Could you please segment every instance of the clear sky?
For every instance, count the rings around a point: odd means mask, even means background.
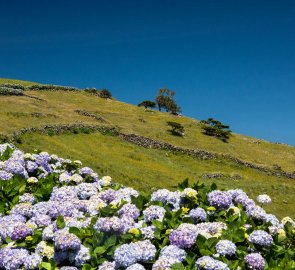
[[[276,142],[284,142],[295,146],[295,0],[205,0],[201,1],[127,0],[92,0],[69,1],[45,0],[2,0],[0,4],[0,77],[4,77],[80,87],[108,88],[117,99],[130,103],[136,104],[145,99],[154,99],[159,88],[165,87],[176,91],[176,100],[183,110],[183,114],[199,119],[216,118],[229,125],[234,132],[243,134]]]

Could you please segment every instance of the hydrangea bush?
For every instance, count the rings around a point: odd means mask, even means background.
[[[193,269],[205,270],[238,269],[295,269],[295,223],[289,216],[280,221],[274,215],[266,213],[261,206],[272,201],[264,194],[258,198],[258,205],[240,189],[226,190],[218,190],[215,184],[210,187],[197,183],[189,187],[187,179],[174,191],[160,189],[150,194],[139,192],[133,189],[112,182],[109,176],[100,177],[91,168],[83,167],[81,162],[62,158],[43,152],[26,154],[9,144],[1,144],[0,149],[0,268],[9,270],[24,269],[54,269],[69,270],[82,269],[89,270],[94,269],[105,270],[120,269],[135,270],[150,269],[155,270],[172,269],[176,270]]]

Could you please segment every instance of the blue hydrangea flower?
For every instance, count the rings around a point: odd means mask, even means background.
[[[0,180],[2,180],[6,181],[12,179],[13,175],[12,173],[4,171],[5,170],[0,170]]]
[[[231,256],[235,254],[236,250],[236,245],[232,242],[228,240],[220,240],[216,245],[216,250],[219,255],[226,256],[226,255]]]
[[[176,262],[179,263],[185,260],[186,256],[187,255],[185,250],[181,249],[178,247],[174,245],[170,245],[166,246],[161,250],[159,258],[163,257],[172,259]]]
[[[65,231],[61,231],[61,232],[55,235],[54,237],[55,245],[56,249],[59,249],[63,251],[72,250],[77,250],[80,248],[81,244],[81,240],[75,235],[71,233],[69,233]]]
[[[155,205],[152,205],[143,210],[143,213],[145,222],[150,222],[154,220],[157,220],[162,221],[165,215],[166,211],[163,207]]]
[[[199,222],[203,222],[205,221],[207,216],[206,212],[203,208],[197,207],[199,208],[192,209],[190,210],[189,215],[194,221],[194,222],[198,223]]]
[[[26,270],[40,269],[39,268],[40,263],[41,265],[42,260],[41,256],[37,254],[34,254],[30,255],[24,258],[24,266]]]
[[[224,263],[220,261],[216,260],[209,256],[204,256],[200,258],[196,261],[196,266],[197,270],[230,270],[228,266]]]
[[[209,204],[217,209],[225,209],[229,208],[232,204],[232,199],[230,195],[226,192],[216,190],[209,192],[207,196]]]
[[[98,268],[98,270],[115,270],[116,268],[116,264],[117,263],[113,262],[106,261],[102,263]]]
[[[121,217],[123,216],[133,218],[131,219],[135,220],[140,216],[140,212],[138,208],[137,209],[136,205],[132,204],[128,203],[130,204],[125,204],[118,212],[119,216]]]
[[[195,244],[196,238],[196,234],[194,231],[190,230],[186,230],[176,229],[177,230],[172,230],[170,231],[169,238],[171,245],[174,245],[180,248],[190,248]]]
[[[262,230],[254,230],[249,236],[249,242],[250,242],[254,244],[258,244],[256,245],[267,247],[272,245],[273,241],[272,236],[266,232]]]
[[[126,268],[126,270],[145,270],[145,269],[141,264],[137,263],[135,264],[134,264]]]
[[[259,270],[263,270],[265,267],[265,263],[266,265],[264,258],[258,253],[250,253],[244,258],[245,260],[245,262],[249,269]]]

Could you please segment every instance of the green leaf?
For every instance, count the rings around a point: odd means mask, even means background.
[[[65,225],[64,217],[61,215],[59,215],[56,221],[57,226],[59,229],[63,229],[64,228],[66,224]]]
[[[187,178],[182,181],[184,182],[179,183],[177,187],[182,190],[186,188],[188,188],[189,184],[188,178]]]
[[[42,269],[51,270],[52,268],[50,263],[46,262],[42,262],[40,265],[41,270]]]
[[[94,253],[97,255],[100,255],[104,253],[105,251],[106,253],[106,248],[103,246],[99,246],[101,247],[97,247],[94,249]]]
[[[206,237],[202,236],[204,235],[198,234],[196,242],[197,246],[199,249],[203,249],[204,245],[204,244],[207,240]]]
[[[83,264],[82,270],[91,270],[92,269],[91,265],[87,264]]]
[[[172,265],[171,268],[173,270],[183,270],[184,268],[183,264],[181,263],[176,263]]]
[[[202,256],[211,255],[212,255],[212,252],[208,250],[204,249],[200,249],[200,253]]]
[[[115,235],[111,235],[113,236],[108,237],[104,244],[104,246],[107,250],[109,247],[115,246],[117,241],[117,236]]]
[[[72,233],[79,237],[80,235],[80,229],[76,227],[70,227],[69,229],[69,233]]]

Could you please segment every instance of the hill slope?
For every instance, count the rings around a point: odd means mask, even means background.
[[[147,149],[121,139],[123,138],[110,133],[104,135],[99,132],[92,132],[87,129],[82,132],[78,129],[61,133],[57,135],[47,130],[44,135],[39,132],[32,132],[22,135],[18,140],[18,146],[26,151],[31,151],[38,148],[67,158],[78,159],[102,173],[112,175],[115,180],[142,189],[157,187],[172,187],[184,178],[189,177],[191,181],[217,182],[223,187],[240,187],[246,189],[253,197],[265,191],[273,197],[272,211],[280,216],[287,215],[295,216],[295,203],[292,197],[295,193],[294,180],[282,176],[278,177],[272,175],[274,165],[281,167],[283,171],[293,172],[295,167],[295,148],[287,145],[275,144],[249,137],[235,134],[227,144],[208,136],[203,135],[199,122],[191,118],[176,116],[156,111],[149,111],[138,107],[114,100],[103,99],[82,91],[34,91],[26,91],[27,95],[32,96],[38,99],[21,96],[0,96],[0,134],[9,137],[23,128],[34,127],[42,127],[46,125],[58,125],[81,124],[101,127],[116,128],[117,132],[124,134],[136,134],[185,149],[200,149],[218,154],[214,158],[205,160],[182,153],[162,149]],[[167,130],[167,121],[177,121],[185,127],[185,134],[183,138],[172,136]],[[270,168],[266,172],[237,163],[235,159],[241,160],[259,167]],[[0,78],[0,84],[6,82]],[[228,159],[226,155],[230,155],[232,159]]]

